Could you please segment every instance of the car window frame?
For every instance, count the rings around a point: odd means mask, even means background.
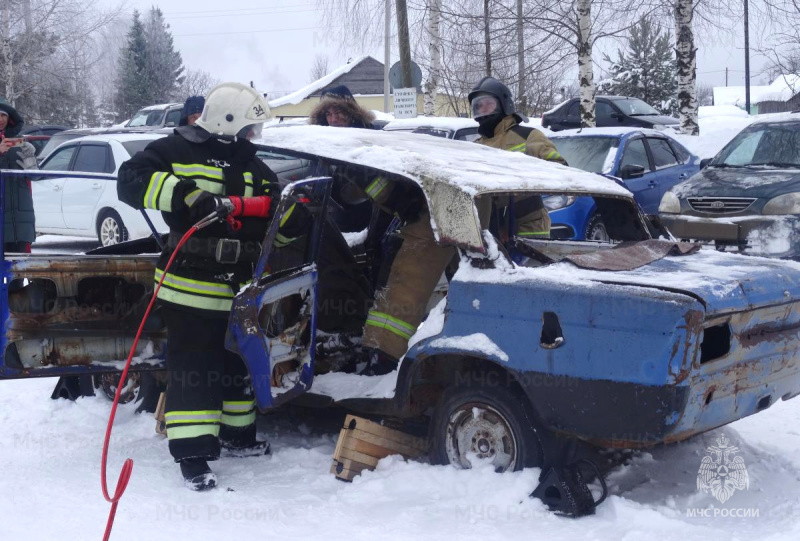
[[[113,155],[110,144],[108,142],[98,141],[91,141],[87,142],[82,142],[78,143],[78,150],[71,165],[71,171],[88,173],[92,174],[103,173],[113,173],[113,169],[109,170],[109,165],[113,163]],[[75,168],[77,158],[83,147],[102,147],[105,151],[105,159],[103,171],[96,172],[92,171],[76,171]]]
[[[615,107],[611,101],[602,99],[596,99],[596,120],[599,120],[601,118],[597,110],[597,106],[601,104],[608,106],[612,113],[605,117],[610,120],[615,120],[617,119],[611,115],[616,114],[618,115],[621,114],[620,110],[616,107]]]
[[[179,126],[181,117],[181,113],[182,109],[173,109],[167,111],[164,117],[162,125],[165,127],[170,127],[174,126],[175,127]],[[176,121],[171,125],[169,125],[168,120],[169,116],[176,112],[178,113]]]
[[[80,144],[76,142],[77,143],[71,144],[64,143],[64,147],[60,146],[50,152],[46,158],[42,163],[39,168],[42,170],[48,170],[44,169],[52,160],[57,154],[65,151],[69,149],[74,149],[66,169],[58,169],[55,171],[73,171],[72,167],[75,159],[77,155],[77,151]]]
[[[661,171],[675,167],[682,164],[681,163],[675,152],[672,148],[667,138],[650,135],[644,137],[653,168],[652,171]],[[660,167],[656,167],[655,153],[650,147],[650,140],[658,140],[664,142],[675,160],[673,164]]]
[[[564,119],[570,119],[570,112],[573,106],[577,107],[577,115],[575,115],[575,118],[580,119],[580,104],[579,100],[575,99],[568,103],[565,110]]]
[[[649,147],[643,135],[639,135],[626,139],[623,144],[622,153],[619,162],[619,168],[622,168],[626,150],[630,144],[636,141],[642,141],[648,161],[648,169],[644,170],[644,174],[655,172],[654,161]]]

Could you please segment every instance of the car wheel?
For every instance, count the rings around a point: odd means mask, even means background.
[[[97,224],[97,232],[98,238],[102,246],[110,246],[128,240],[128,233],[118,213],[110,208],[101,213],[100,217]]]
[[[120,379],[121,374],[101,374],[93,376],[93,381],[95,388],[99,388],[102,392],[109,400],[113,401]],[[120,404],[126,404],[134,400],[138,395],[140,379],[139,373],[135,372],[129,372],[125,387],[120,395]]]
[[[526,408],[520,406],[527,400],[509,388],[500,386],[477,387],[469,385],[451,387],[445,390],[431,422],[431,461],[436,464],[450,464],[462,469],[471,469],[474,460],[489,461],[497,472],[513,471],[528,467],[541,466],[543,459],[542,446]]]
[[[589,220],[585,232],[585,239],[595,241],[608,242],[610,238],[602,221],[602,217],[598,214],[594,213]]]

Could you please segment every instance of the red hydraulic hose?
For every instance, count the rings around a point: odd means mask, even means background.
[[[131,458],[126,459],[121,470],[113,497],[109,495],[106,478],[107,460],[108,450],[112,428],[121,392],[124,387],[129,368],[145,323],[153,306],[161,286],[174,259],[183,245],[193,234],[206,225],[210,224],[213,220],[209,220],[212,216],[216,219],[216,215],[212,215],[193,226],[182,236],[167,263],[161,278],[155,289],[151,299],[140,324],[119,381],[111,409],[103,446],[101,465],[101,483],[104,499],[112,504],[109,514],[103,541],[108,541],[113,524],[118,503],[126,488],[132,474],[133,462]]]

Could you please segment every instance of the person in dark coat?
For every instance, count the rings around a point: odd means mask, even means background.
[[[5,181],[4,242],[4,252],[30,252],[30,245],[35,239],[35,219],[30,181],[19,177],[7,177]],[[15,108],[0,97],[0,169],[38,169],[35,158],[35,148],[28,142],[20,142],[17,137],[24,124],[24,120]]]
[[[309,116],[309,124],[325,126],[365,128],[371,129],[375,116],[372,112],[360,106],[356,101],[348,87],[341,85],[323,91],[319,103],[312,111]]]
[[[179,126],[194,125],[197,119],[201,116],[205,103],[205,98],[202,96],[190,96],[185,102],[181,112],[181,117],[179,121]]]

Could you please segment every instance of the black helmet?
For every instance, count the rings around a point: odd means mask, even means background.
[[[517,114],[511,92],[507,86],[496,79],[492,77],[483,77],[468,95],[468,99],[471,103],[474,97],[483,93],[493,95],[499,100],[502,112],[505,116]]]

